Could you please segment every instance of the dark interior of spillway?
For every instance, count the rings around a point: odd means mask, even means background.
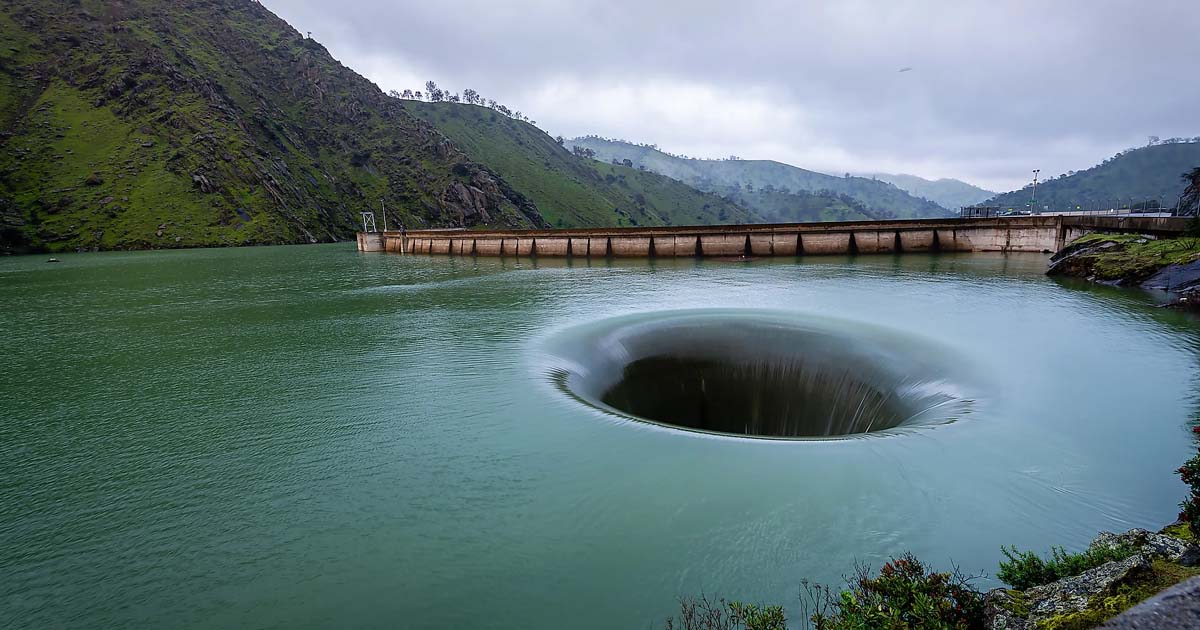
[[[635,416],[679,427],[722,433],[784,437],[817,437],[840,436],[879,431],[899,426],[911,413],[893,393],[863,381],[847,371],[828,366],[811,365],[802,358],[748,361],[680,356],[654,356],[636,360],[625,367],[621,379],[600,398],[605,404]]]
[[[939,362],[929,360],[936,352],[893,334],[817,320],[788,321],[779,317],[723,312],[640,319],[591,333],[573,348],[563,384],[573,395],[596,407],[655,424],[702,432],[773,438],[833,438],[876,433],[914,425],[950,422],[961,410],[961,398]]]

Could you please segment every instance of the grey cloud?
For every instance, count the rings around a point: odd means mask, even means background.
[[[432,78],[453,89],[470,87],[525,111],[551,133],[598,133],[658,143],[669,149],[720,145],[720,153],[788,160],[804,155],[822,162],[796,165],[821,170],[873,171],[911,164],[928,176],[952,176],[1004,188],[1020,185],[1031,167],[1054,173],[1086,167],[1149,136],[1200,135],[1200,82],[1194,81],[1197,38],[1200,34],[1200,2],[1186,1],[935,2],[931,1],[739,2],[524,1],[520,2],[390,2],[382,0],[264,0],[267,5],[302,31],[309,30],[345,63],[389,87],[387,81]],[[731,98],[755,98],[793,113],[801,126],[716,143],[673,127],[670,113],[629,110],[627,123],[594,124],[588,107],[541,112],[539,95],[565,84],[583,92],[579,100],[622,86],[706,86]],[[777,146],[779,155],[752,155],[747,148]]]

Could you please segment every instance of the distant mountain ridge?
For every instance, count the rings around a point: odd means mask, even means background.
[[[1071,172],[1039,182],[1036,191],[1037,206],[1043,210],[1104,209],[1159,202],[1163,207],[1173,207],[1185,187],[1181,174],[1200,165],[1200,138],[1145,146],[1124,151],[1090,168],[1076,172]],[[1019,190],[997,195],[985,202],[1005,209],[1024,210],[1028,208],[1033,191],[1030,185]]]
[[[642,226],[760,222],[761,218],[733,201],[700,191],[674,179],[655,173],[578,157],[533,124],[512,118],[496,110],[472,104],[402,100],[404,110],[431,124],[475,160],[485,164],[530,199],[552,227]]]
[[[655,147],[589,136],[567,140],[567,147],[579,147],[593,152],[596,159],[605,162],[629,160],[631,165],[665,175],[705,191],[721,193],[725,189],[735,186],[786,192],[830,193],[834,196],[845,195],[857,201],[874,218],[914,218],[948,216],[949,211],[933,202],[915,197],[889,183],[861,177],[838,177],[768,160],[707,160],[672,156]]]
[[[997,192],[984,189],[960,180],[949,178],[930,180],[918,176],[905,174],[869,173],[862,176],[890,183],[914,196],[931,201],[951,211],[955,211],[964,206],[974,205],[996,196]]]

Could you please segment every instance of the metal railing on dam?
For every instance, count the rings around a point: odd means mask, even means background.
[[[1033,216],[1009,217],[931,219],[808,223],[525,230],[488,230],[442,229],[358,233],[358,250],[420,255],[602,257],[709,257],[874,254],[914,252],[1053,252],[1080,235],[1092,232],[1134,232],[1166,237],[1184,231],[1187,219],[1173,217]]]

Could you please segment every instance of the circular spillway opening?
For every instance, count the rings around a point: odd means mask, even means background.
[[[912,428],[952,422],[968,411],[971,400],[962,384],[951,378],[953,360],[937,343],[858,323],[773,312],[734,310],[707,310],[626,316],[564,331],[555,342],[554,354],[559,360],[551,372],[559,387],[582,402],[612,414],[672,428],[709,433],[762,438],[826,439],[899,432]]]

